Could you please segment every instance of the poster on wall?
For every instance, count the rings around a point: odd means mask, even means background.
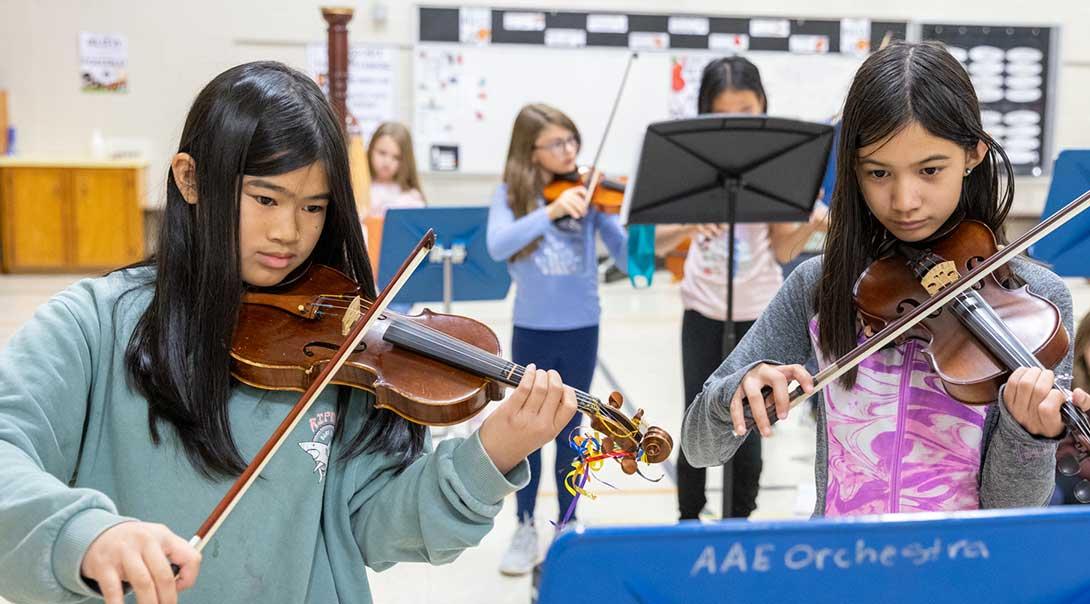
[[[471,82],[466,79],[464,54],[460,49],[437,48],[418,48],[415,53],[416,105],[414,119],[414,128],[417,157],[428,157],[428,169],[436,171],[458,171],[460,167],[460,150],[456,140],[455,126],[457,121],[469,118],[474,122],[481,122],[485,118],[489,96],[488,79],[482,76]]]
[[[354,45],[349,50],[348,85],[346,104],[347,111],[355,118],[366,142],[380,123],[395,119],[396,67],[397,54],[395,48],[387,46]],[[326,43],[312,43],[306,47],[307,73],[317,81],[327,95],[328,93],[328,52]]]
[[[980,103],[982,123],[985,129],[1005,151],[1017,176],[1041,176],[1049,170],[1053,159],[1050,122],[1054,98],[1055,58],[1054,53],[1055,35],[1052,28],[1028,26],[1023,27],[974,25],[922,24],[921,37],[926,40],[935,40],[944,43],[951,54],[962,63],[971,79]]]
[[[126,93],[128,89],[127,70],[128,50],[127,39],[124,35],[81,32],[79,36],[81,87],[82,92]]]

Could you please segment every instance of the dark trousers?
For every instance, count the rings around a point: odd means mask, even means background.
[[[512,346],[512,361],[522,365],[534,363],[538,369],[557,370],[565,384],[577,390],[589,391],[597,360],[598,339],[599,331],[598,326],[569,330],[539,330],[515,327],[513,331]],[[564,479],[572,469],[571,463],[576,457],[576,452],[569,445],[569,433],[582,422],[582,413],[577,413],[555,439],[557,451],[554,472],[557,488],[559,508],[558,521],[562,519],[574,497],[564,487]],[[517,512],[520,520],[533,518],[541,473],[541,454],[539,449],[528,456],[531,474],[529,484],[517,492]]]
[[[724,322],[710,319],[693,310],[686,310],[683,315],[682,330],[682,361],[686,411],[702,390],[704,383],[720,365],[723,359],[722,351]],[[733,457],[732,501],[730,510],[724,510],[724,517],[748,517],[756,507],[759,479],[762,468],[760,435],[752,431]],[[680,520],[696,519],[707,502],[705,492],[707,471],[703,468],[693,468],[681,451],[677,467],[678,483],[678,499]],[[736,342],[740,341],[754,322],[734,322]]]

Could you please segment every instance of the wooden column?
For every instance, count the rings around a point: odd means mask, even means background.
[[[348,75],[348,33],[347,24],[353,17],[353,8],[336,8],[324,7],[321,12],[328,25],[328,68],[329,98],[332,106],[339,119],[342,129],[346,128],[346,106]]]

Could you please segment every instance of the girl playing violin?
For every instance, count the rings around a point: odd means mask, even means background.
[[[941,45],[896,43],[869,56],[857,73],[846,98],[837,160],[838,170],[825,253],[798,266],[743,340],[708,381],[685,417],[681,442],[689,461],[698,466],[716,465],[731,457],[745,438],[742,401],[747,396],[759,432],[766,437],[771,430],[760,389],[770,387],[779,419],[787,416],[787,382],[797,380],[808,393],[814,381],[801,364],[815,358],[822,367],[849,351],[863,338],[852,295],[853,282],[887,245],[921,243],[966,218],[982,221],[1002,238],[1004,221],[1013,199],[1013,172],[1004,152],[981,126],[978,101],[966,71]],[[876,353],[822,392],[824,404],[818,404],[816,515],[842,515],[1044,505],[1052,491],[1057,438],[1064,433],[1059,411],[1063,396],[1052,387],[1054,372],[1030,368],[1015,369],[992,406],[966,406],[948,395],[917,340],[908,339]],[[1072,322],[1071,298],[1063,282],[1053,272],[1018,258],[1009,265],[1013,278],[1058,307],[1069,334]],[[1076,388],[1073,401],[1084,409],[1090,408],[1090,396]],[[1055,375],[1071,372],[1070,348]]]
[[[600,235],[618,266],[627,266],[627,235],[614,216],[603,214],[588,204],[586,187],[572,186],[547,206],[541,191],[557,175],[574,172],[581,139],[575,124],[559,110],[542,103],[524,106],[515,119],[503,179],[492,198],[487,229],[487,246],[493,259],[506,261],[516,287],[511,359],[520,365],[531,361],[539,367],[558,370],[574,389],[589,390],[597,359],[599,314],[598,275],[596,256],[596,235]],[[500,566],[501,573],[515,575],[529,573],[539,556],[534,515],[540,472],[540,451],[530,455],[531,481],[517,493],[519,526]],[[582,420],[578,413],[556,438],[557,454],[555,470],[560,516],[565,516],[574,498],[563,486],[576,453],[568,445],[568,435]],[[556,222],[566,216],[575,219],[565,223]]]
[[[660,254],[672,249],[685,237],[692,236],[692,241],[686,258],[680,290],[684,311],[681,334],[685,409],[699,393],[702,385],[723,360],[723,335],[726,316],[728,237],[725,225],[669,225],[661,228],[656,239],[656,248]],[[795,259],[812,234],[827,228],[827,209],[819,202],[808,223],[756,223],[735,225],[733,322],[736,341],[740,341],[783,283],[783,264]],[[704,69],[698,96],[698,113],[767,114],[768,102],[758,68],[744,57],[732,56],[713,60]],[[731,509],[723,511],[723,517],[747,517],[755,510],[762,464],[761,440],[755,433],[746,438],[733,457]],[[705,493],[706,469],[692,466],[682,451],[678,459],[678,499],[680,520],[697,519],[707,502]]]
[[[21,602],[76,602],[95,596],[92,579],[110,604],[123,602],[122,582],[129,583],[139,603],[175,603],[181,590],[190,602],[371,602],[364,566],[382,570],[400,561],[448,562],[486,535],[507,494],[529,482],[525,456],[553,438],[575,413],[575,399],[555,372],[532,371],[471,438],[445,441],[432,451],[426,429],[373,406],[373,396],[360,390],[327,388],[213,539],[206,562],[180,535],[191,535],[299,397],[297,393],[258,390],[232,380],[230,351],[242,294],[248,288],[276,285],[316,262],[347,272],[373,298],[374,284],[351,191],[345,139],[320,89],[306,76],[278,63],[260,62],[235,67],[217,76],[195,99],[167,180],[167,200],[157,255],[142,264],[78,282],[43,305],[0,354],[0,547],[0,595]]]

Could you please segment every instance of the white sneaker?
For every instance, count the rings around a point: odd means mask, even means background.
[[[499,569],[502,574],[509,576],[521,576],[530,572],[539,559],[538,536],[534,524],[528,520],[522,520],[519,524],[510,544],[501,561]]]

